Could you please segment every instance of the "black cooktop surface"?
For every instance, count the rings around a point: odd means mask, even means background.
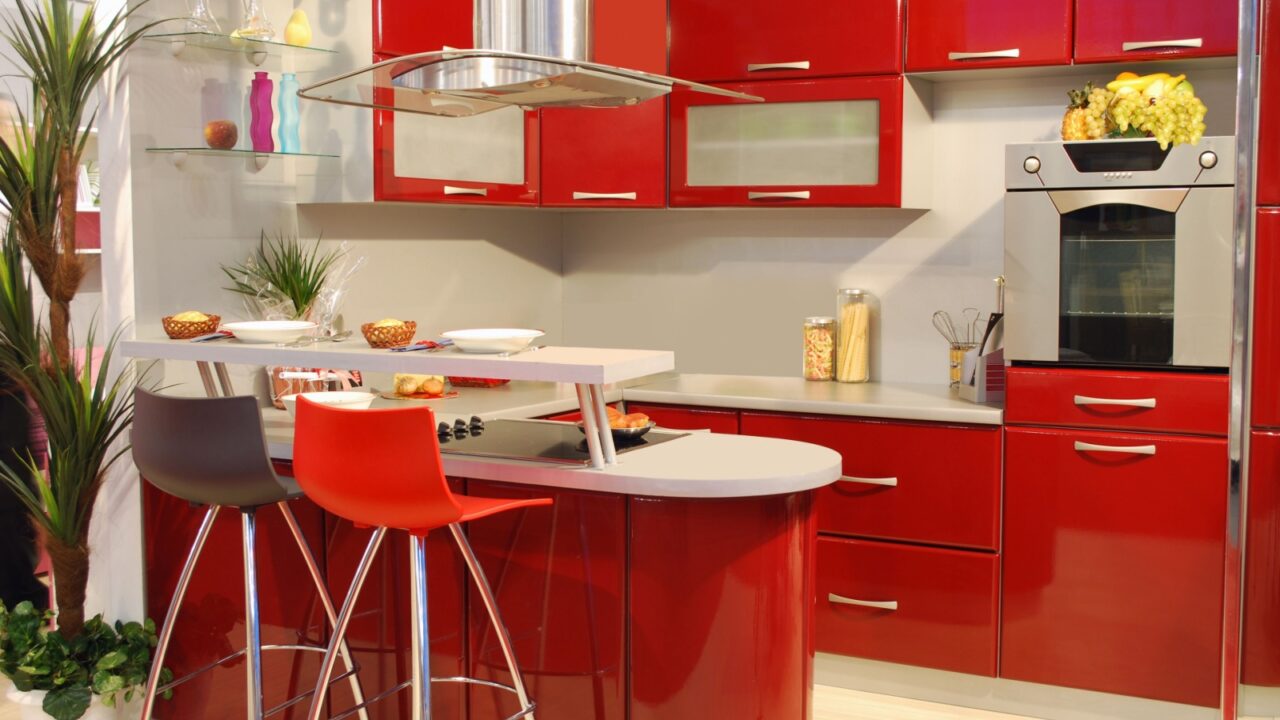
[[[440,441],[441,453],[585,465],[591,463],[585,436],[576,424],[562,422],[531,420],[492,420],[484,423],[483,430],[462,435],[441,436]],[[616,452],[620,454],[667,442],[688,434],[654,429],[638,439],[628,440],[615,437]]]

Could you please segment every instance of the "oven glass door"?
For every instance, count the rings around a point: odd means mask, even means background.
[[[1062,213],[1060,237],[1059,358],[1061,362],[1136,365],[1168,365],[1173,363],[1176,260],[1175,246],[1177,218],[1175,210],[1120,202],[1085,206]]]

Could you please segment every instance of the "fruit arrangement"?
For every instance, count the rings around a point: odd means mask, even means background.
[[[644,427],[648,425],[650,421],[650,417],[643,413],[633,413],[624,415],[612,407],[606,407],[609,420],[609,424],[612,429],[636,429]]]
[[[1090,140],[1106,138],[1130,138],[1153,137],[1165,151],[1172,145],[1198,144],[1205,130],[1206,105],[1195,95],[1194,86],[1182,75],[1173,76],[1167,73],[1156,73],[1143,76],[1124,71],[1104,87],[1095,87],[1091,82],[1083,88],[1068,91],[1070,102],[1062,123],[1062,138],[1067,141]]]

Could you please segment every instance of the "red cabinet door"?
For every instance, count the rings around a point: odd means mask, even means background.
[[[1264,0],[1262,20],[1261,45],[1262,54],[1258,143],[1257,204],[1270,206],[1280,205],[1280,0]]]
[[[1078,62],[1121,62],[1179,57],[1226,56],[1235,54],[1237,46],[1238,4],[1219,0],[1076,0],[1074,59]]]
[[[906,44],[906,70],[911,71],[930,71],[977,67],[1058,65],[1071,63],[1073,0],[1038,0],[1032,3],[1021,0],[913,0],[907,5]]]
[[[818,490],[818,520],[820,532],[993,550],[998,549],[1001,464],[1001,432],[999,427],[956,426],[750,413],[742,414],[742,434],[782,438],[818,444],[839,452],[843,459],[843,480]]]
[[[1251,381],[1251,424],[1258,427],[1280,427],[1280,328],[1276,327],[1280,319],[1280,209],[1271,208],[1258,210],[1256,221],[1252,376]]]
[[[1006,678],[1214,707],[1219,700],[1227,453],[1225,439],[1009,427],[1006,442],[1005,517],[1001,675]],[[1108,447],[1138,449],[1106,453]]]
[[[998,556],[991,554],[819,536],[818,547],[816,632],[819,651],[989,676],[997,674]]]
[[[902,167],[904,79],[891,77],[775,81],[731,84],[724,87],[764,98],[764,103],[750,103],[702,93],[676,92],[671,95],[671,206],[899,206],[902,202]]]
[[[712,432],[726,434],[739,434],[739,412],[732,410],[712,409],[677,406],[655,405],[627,402],[627,413],[643,413],[649,416],[659,427],[678,430],[708,430]]]
[[[800,0],[781,4],[770,0],[672,0],[670,65],[673,76],[694,80],[711,81],[898,73],[902,68],[901,0],[865,0],[854,5],[826,0]]]
[[[1242,643],[1242,660],[1241,679],[1244,684],[1272,687],[1280,686],[1280,646],[1273,640],[1280,636],[1280,433],[1254,431],[1250,438],[1245,580]]]
[[[660,208],[666,206],[666,144],[667,112],[665,99],[656,99],[634,107],[544,109],[541,121],[542,163],[541,193],[542,205],[550,207],[637,207]]]
[[[405,55],[450,47],[455,48],[471,48],[474,42],[472,25],[473,5],[472,0],[373,0],[373,48],[376,55]]]

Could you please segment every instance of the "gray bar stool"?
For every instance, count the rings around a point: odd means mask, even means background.
[[[269,456],[258,403],[254,397],[185,398],[159,395],[140,388],[135,391],[132,456],[143,478],[163,492],[208,508],[178,580],[170,606],[161,629],[143,699],[141,720],[150,720],[157,695],[242,655],[247,656],[247,720],[260,720],[295,704],[315,693],[312,689],[265,712],[263,706],[262,650],[326,651],[325,647],[306,645],[265,645],[261,644],[255,544],[257,509],[274,504],[282,513],[311,575],[330,627],[336,627],[337,615],[317,563],[288,503],[303,494],[293,480],[276,475]],[[244,549],[246,628],[246,648],[160,687],[160,675],[179,612],[195,568],[219,512],[226,507],[240,512]],[[344,641],[339,652],[348,671],[333,680],[347,679],[358,704],[365,700],[348,646]],[[369,720],[362,709],[361,720]]]

